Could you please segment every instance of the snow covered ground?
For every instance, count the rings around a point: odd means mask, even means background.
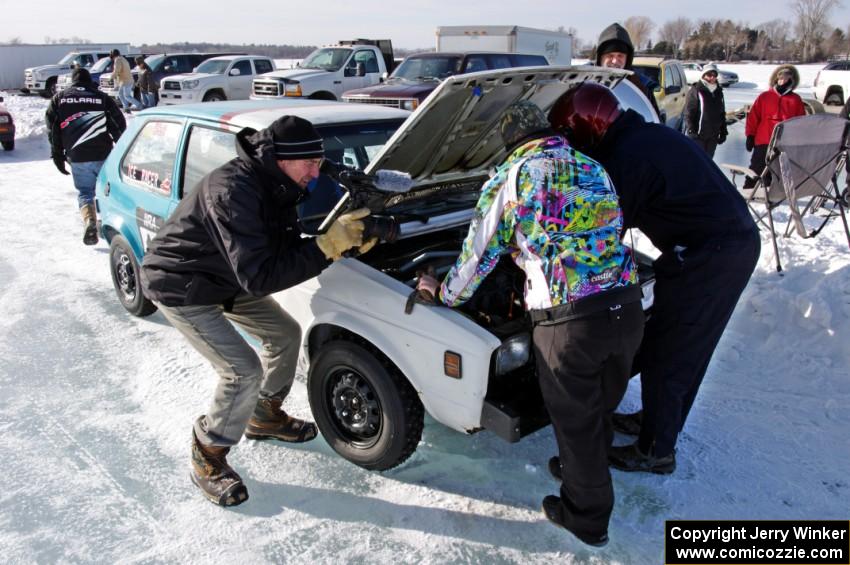
[[[721,342],[679,444],[677,472],[667,477],[613,473],[617,498],[608,547],[594,552],[547,522],[538,509],[542,497],[558,490],[545,468],[556,447],[550,427],[510,445],[486,431],[468,438],[427,419],[422,442],[408,463],[385,473],[366,472],[337,456],[321,438],[298,448],[244,440],[230,458],[246,479],[252,499],[233,510],[223,510],[202,499],[188,480],[190,425],[206,406],[215,383],[211,369],[158,314],[142,320],[128,316],[113,295],[106,245],[83,247],[73,184],[53,168],[42,122],[45,100],[3,93],[20,129],[16,150],[0,153],[0,435],[0,467],[6,479],[0,495],[0,553],[4,562],[239,563],[659,563],[662,558],[665,519],[847,519],[850,508],[850,411],[850,253],[838,220],[813,241],[792,237],[780,243],[785,275],[775,274],[770,243],[765,236],[760,264]],[[772,66],[720,65],[740,73],[741,84],[727,91],[727,106],[749,102],[763,89]],[[742,124],[735,124],[716,161],[747,164]],[[310,415],[302,378],[288,404],[297,415]],[[639,384],[634,379],[623,405],[632,409],[639,401]],[[801,67],[804,94],[820,65]]]

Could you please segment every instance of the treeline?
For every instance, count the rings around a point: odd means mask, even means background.
[[[726,19],[691,20],[683,17],[668,21],[659,27],[647,16],[632,16],[622,21],[638,51],[687,59],[702,59],[733,62],[743,60],[815,62],[838,56],[850,56],[850,28],[836,27],[830,20],[830,13],[840,5],[838,0],[790,0],[789,4],[794,20],[774,19],[755,26]],[[596,46],[591,44],[581,51],[583,55],[594,59]]]

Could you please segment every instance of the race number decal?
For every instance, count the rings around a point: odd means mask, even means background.
[[[146,252],[150,242],[156,235],[159,230],[164,224],[164,218],[151,213],[141,208],[136,208],[136,220],[138,229],[141,236],[141,242],[143,247],[143,251]]]

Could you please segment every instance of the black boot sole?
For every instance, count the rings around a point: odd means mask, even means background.
[[[83,243],[86,245],[94,245],[98,243],[97,226],[93,225],[86,227],[83,237]]]
[[[193,484],[200,490],[204,497],[217,505],[224,507],[230,507],[239,505],[248,500],[249,497],[247,489],[243,483],[237,483],[233,485],[218,497],[210,493],[203,489],[196,479],[194,473],[190,472],[190,478]]]

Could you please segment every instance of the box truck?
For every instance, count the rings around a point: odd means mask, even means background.
[[[436,50],[440,52],[487,51],[534,54],[543,54],[551,65],[570,65],[572,53],[572,36],[565,32],[537,29],[518,26],[440,26],[436,32]]]

